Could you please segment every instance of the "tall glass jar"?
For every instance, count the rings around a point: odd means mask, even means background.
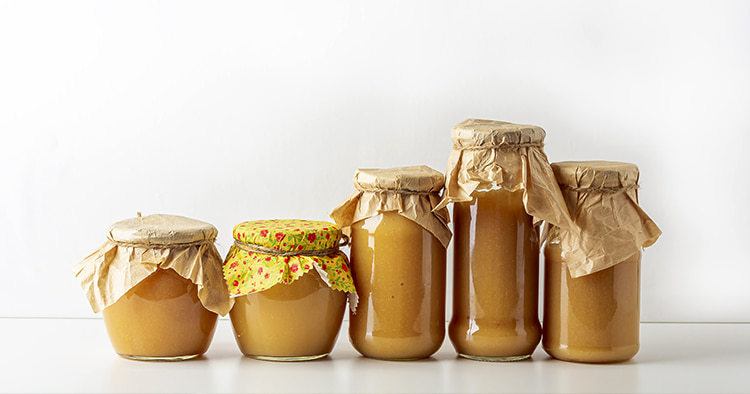
[[[456,203],[453,208],[454,218],[454,293],[453,313],[449,328],[449,336],[459,354],[467,358],[510,361],[530,357],[541,338],[541,327],[537,311],[538,306],[539,236],[531,216],[525,212],[522,191],[493,190],[482,192],[474,192],[474,201]]]
[[[366,357],[393,360],[409,360],[429,357],[441,347],[445,333],[445,283],[446,245],[450,239],[446,211],[431,212],[439,200],[439,192],[443,186],[443,174],[423,166],[388,169],[359,169],[355,176],[355,186],[359,193],[333,212],[332,216],[339,225],[351,227],[351,258],[356,287],[360,298],[358,309],[350,314],[349,337],[355,349]]]
[[[161,360],[170,361],[190,359],[205,353],[213,337],[218,314],[226,314],[232,306],[222,277],[221,259],[214,245],[217,232],[213,225],[184,217],[168,215],[152,215],[144,217],[140,216],[116,223],[110,229],[107,242],[76,267],[76,275],[85,291],[95,312],[103,311],[104,321],[115,351],[123,357],[139,360]]]
[[[459,356],[482,361],[515,361],[530,358],[541,338],[541,327],[538,316],[539,236],[537,222],[544,219],[566,226],[572,223],[542,148],[545,132],[540,127],[514,124],[499,121],[470,119],[455,126],[453,130],[454,147],[449,166],[446,195],[440,206],[454,201],[454,266],[453,313],[449,326],[449,336]]]
[[[639,172],[635,164],[595,161],[554,163],[552,166],[570,209],[575,215],[578,233],[551,226],[545,252],[544,332],[543,347],[548,354],[560,360],[590,363],[622,362],[631,359],[639,351],[641,248],[654,244],[661,231],[638,205],[637,192]]]
[[[262,220],[239,223],[233,230],[235,244],[231,247],[224,264],[224,273],[230,294],[236,300],[230,316],[237,344],[244,355],[253,358],[272,361],[305,361],[325,357],[331,352],[336,342],[346,308],[347,294],[356,297],[346,256],[339,248],[342,237],[341,231],[330,222],[300,220]]]

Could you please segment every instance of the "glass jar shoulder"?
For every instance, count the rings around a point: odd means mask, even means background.
[[[488,190],[479,190],[472,192],[472,201],[460,202],[454,204],[454,210],[469,209],[475,210],[479,207],[486,207],[490,206],[499,209],[521,211],[525,211],[523,200],[523,190],[512,191],[505,189],[490,189]]]
[[[425,233],[429,233],[428,231],[412,220],[401,215],[396,212],[384,212],[380,214],[354,223],[351,227],[353,236],[359,234],[359,235],[382,236],[386,237],[396,234],[403,236],[413,235],[417,236],[421,236]]]

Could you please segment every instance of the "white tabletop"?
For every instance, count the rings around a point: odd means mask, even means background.
[[[614,365],[581,365],[552,360],[539,348],[531,360],[513,363],[489,363],[457,359],[448,340],[433,359],[416,362],[387,362],[361,358],[349,344],[346,335],[340,335],[338,345],[329,359],[298,363],[279,363],[258,361],[242,357],[235,344],[228,320],[221,320],[213,344],[204,358],[191,361],[171,363],[137,362],[119,358],[111,350],[102,321],[97,319],[0,319],[2,355],[0,359],[0,392],[308,392],[571,392],[583,393],[636,392],[750,392],[750,324],[642,324],[641,351],[632,362]]]

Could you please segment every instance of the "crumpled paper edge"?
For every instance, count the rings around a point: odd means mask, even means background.
[[[634,189],[626,192],[608,194],[594,193],[581,195],[577,198],[575,207],[571,207],[571,212],[575,212],[575,223],[579,231],[575,232],[555,227],[550,227],[548,242],[560,244],[562,258],[568,267],[571,277],[576,278],[592,274],[607,269],[628,259],[645,248],[654,244],[662,234],[658,226],[638,204],[637,191]],[[593,217],[592,212],[598,205],[600,214],[611,213],[608,217]],[[607,209],[610,207],[617,207],[617,211]],[[602,227],[609,222],[607,229]]]
[[[462,149],[454,149],[449,158],[445,194],[435,209],[442,209],[450,203],[473,201],[473,192],[486,190],[501,189],[512,191],[523,190],[523,202],[527,213],[532,216],[535,226],[545,221],[562,228],[574,229],[572,220],[546,155],[540,147],[532,146],[514,148],[510,147],[466,150]]]
[[[94,312],[97,313],[114,304],[131,289],[158,269],[172,269],[179,275],[195,284],[198,288],[198,297],[205,308],[222,316],[230,311],[234,302],[229,296],[223,277],[222,266],[222,259],[213,243],[207,243],[185,247],[166,248],[148,248],[132,246],[121,246],[111,241],[107,241],[98,249],[74,267],[74,275],[85,293]]]
[[[449,221],[449,214],[447,208],[437,209],[436,207],[440,199],[438,193],[414,193],[404,194],[397,191],[384,190],[382,191],[358,191],[346,201],[332,211],[330,216],[340,228],[348,228],[354,223],[373,217],[385,212],[394,212],[416,223],[432,234],[446,249],[450,242],[452,233],[448,225]]]

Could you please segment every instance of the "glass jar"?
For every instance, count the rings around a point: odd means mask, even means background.
[[[640,303],[640,252],[612,267],[578,278],[572,278],[567,267],[562,258],[559,244],[546,244],[545,249],[544,332],[543,349],[555,359],[575,362],[598,363],[627,361],[636,355],[639,349]]]
[[[392,212],[384,213],[352,224],[352,248],[351,252],[355,281],[362,303],[357,314],[351,315],[349,332],[351,341],[356,350],[368,357],[382,359],[419,359],[428,357],[439,349],[444,339],[445,329],[445,279],[446,249],[431,233],[412,221]]]
[[[484,192],[474,192],[474,201],[455,203],[454,208],[454,296],[453,313],[449,328],[449,336],[459,355],[472,359],[510,361],[530,357],[541,338],[541,326],[537,313],[538,303],[539,237],[531,216],[525,212],[522,191],[493,190]]]
[[[103,311],[104,321],[114,349],[121,356],[132,359],[173,361],[194,358],[206,352],[213,337],[218,314],[227,314],[232,304],[222,278],[221,259],[214,245],[217,231],[212,225],[184,217],[168,215],[152,215],[144,217],[140,216],[116,223],[110,228],[108,240],[101,248],[86,258],[76,269],[76,275],[85,291],[95,312]]]
[[[127,358],[146,360],[180,360],[194,358],[206,352],[212,340],[217,320],[217,314],[206,309],[200,302],[197,286],[171,269],[159,269],[131,289],[115,303],[103,310],[104,321],[113,346],[117,353]]]
[[[346,257],[339,249],[342,232],[331,223],[299,220],[267,220],[241,223],[234,228],[235,243],[230,250],[224,265],[225,275],[230,293],[236,300],[230,316],[237,344],[244,355],[261,360],[278,361],[305,361],[325,357],[331,352],[336,342],[346,308],[347,294],[356,297]]]
[[[345,311],[346,297],[345,293],[331,289],[316,272],[305,276],[288,285],[278,285],[264,291],[237,298],[230,314],[235,336],[239,347],[243,354],[253,358],[277,361],[303,361],[324,357],[331,352],[336,342]]]
[[[351,199],[332,213],[338,225],[351,226],[351,257],[353,274],[360,301],[358,309],[350,314],[349,337],[354,348],[366,357],[390,360],[410,360],[426,358],[435,353],[443,343],[445,332],[445,282],[446,246],[450,239],[446,211],[431,212],[439,200],[438,194],[443,185],[443,175],[427,166],[387,169],[359,169],[355,175],[355,188],[360,191]]]
[[[438,207],[454,202],[454,272],[453,313],[449,326],[449,337],[458,354],[463,357],[483,361],[514,361],[529,358],[541,339],[541,327],[538,316],[539,236],[537,222],[545,220],[568,227],[572,223],[542,147],[546,132],[537,126],[519,125],[501,121],[469,119],[453,127],[452,137],[454,146],[450,159],[445,197]]]
[[[606,363],[626,361],[635,356],[639,349],[640,303],[640,277],[641,249],[654,243],[662,232],[638,205],[637,193],[639,170],[634,164],[596,161],[554,163],[552,167],[561,186],[571,212],[575,212],[577,233],[551,226],[545,250],[544,334],[543,347],[548,354],[560,360],[589,363]]]

